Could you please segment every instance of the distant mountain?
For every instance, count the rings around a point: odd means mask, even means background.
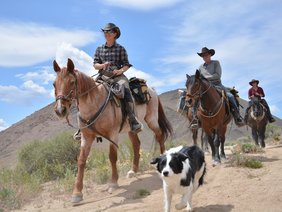
[[[75,129],[68,126],[65,120],[59,120],[53,111],[54,103],[53,104],[48,105],[40,110],[35,112],[29,116],[5,130],[0,132],[0,167],[10,167],[16,164],[17,151],[24,145],[34,140],[42,140],[49,139],[58,134],[64,131],[69,131],[74,134]],[[160,98],[165,110],[165,112],[174,129],[173,140],[183,141],[187,141],[187,145],[192,143],[191,133],[188,127],[189,123],[185,117],[176,112],[178,100],[178,94],[176,89],[172,91],[166,92],[160,95]],[[226,136],[227,140],[235,140],[242,137],[251,135],[250,128],[243,127],[239,128],[232,122],[229,125]],[[147,149],[153,148],[153,135],[149,129],[145,126],[144,130],[140,133],[140,137],[142,144],[142,148]],[[104,140],[103,144],[95,144],[95,148],[103,148],[108,147],[108,143]],[[276,117],[275,125],[282,126],[282,120]],[[71,123],[75,125],[76,122],[75,113],[71,118]],[[241,100],[241,103],[245,108],[248,102]],[[126,134],[121,136],[121,141],[127,138]],[[242,108],[242,113],[244,112]]]

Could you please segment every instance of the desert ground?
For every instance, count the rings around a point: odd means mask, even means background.
[[[207,172],[204,185],[197,190],[192,199],[193,210],[197,212],[227,212],[232,211],[245,212],[249,211],[260,212],[282,212],[282,145],[276,146],[267,146],[264,153],[253,155],[256,157],[260,157],[263,162],[263,168],[257,169],[253,169],[231,166],[228,160],[224,162],[219,166],[213,167],[211,163],[211,156],[206,154]],[[101,211],[116,212],[121,211],[152,212],[150,211],[159,212],[163,211],[163,197],[162,182],[155,170],[139,174],[135,177],[129,179],[125,178],[119,178],[119,187],[111,195],[107,191],[107,185],[85,185],[84,190],[84,199],[79,205],[74,205],[70,203],[71,194],[57,195],[51,194],[48,190],[48,185],[46,185],[46,189],[35,199],[25,204],[20,211],[65,211],[69,212],[74,211]],[[136,193],[140,188],[150,192],[150,194],[144,197],[137,196]],[[173,207],[180,199],[180,195],[174,195],[172,205],[172,211],[178,211]],[[231,152],[227,150],[229,157]]]

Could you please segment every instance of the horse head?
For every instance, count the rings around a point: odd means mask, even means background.
[[[54,107],[55,112],[59,117],[63,118],[68,116],[70,107],[72,103],[72,101],[75,97],[77,84],[76,76],[74,68],[74,64],[72,60],[68,58],[67,67],[60,68],[56,61],[54,59],[53,64],[53,66],[54,70],[57,74],[56,78],[53,84],[54,86],[55,96],[56,100],[55,109]]]
[[[253,97],[255,98],[252,98],[251,102],[252,108],[252,110],[254,117],[258,118],[259,117],[263,115],[263,107],[260,102],[258,98],[257,97]]]
[[[186,74],[187,81],[186,79],[186,102],[188,106],[188,107],[192,107],[197,100],[198,100],[200,96],[201,84],[201,78],[199,70],[196,70],[196,71],[195,75],[189,76],[190,75]]]

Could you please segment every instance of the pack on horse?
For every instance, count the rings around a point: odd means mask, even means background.
[[[128,122],[123,115],[122,111],[112,99],[112,93],[108,88],[106,83],[99,83],[90,77],[75,69],[72,60],[68,58],[67,67],[60,68],[56,61],[53,62],[53,67],[57,75],[54,83],[56,102],[54,110],[59,117],[63,118],[67,118],[71,104],[74,99],[77,103],[79,112],[78,117],[79,126],[81,131],[81,145],[80,154],[78,160],[78,171],[72,197],[72,202],[77,203],[83,199],[82,191],[83,187],[83,179],[86,162],[88,156],[94,139],[98,136],[102,136],[110,141],[109,155],[112,171],[111,182],[109,186],[109,192],[117,186],[118,177],[117,166],[117,153],[118,137],[121,132],[128,132],[129,137],[133,146],[134,155],[132,168],[127,175],[131,175],[137,172],[139,167],[139,159],[140,141],[137,134],[130,132],[130,127]],[[150,101],[146,104],[135,105],[139,120],[144,120],[155,135],[155,137],[160,146],[160,152],[163,153],[165,149],[164,143],[167,138],[172,132],[171,126],[164,113],[162,105],[154,89],[148,88],[148,91],[151,97]]]
[[[250,126],[252,130],[252,137],[254,140],[256,145],[259,145],[264,148],[265,146],[265,141],[264,143],[265,136],[266,126],[268,122],[268,118],[266,114],[266,110],[265,106],[261,103],[258,97],[253,97],[250,102],[250,108],[247,114],[246,121],[248,126]]]
[[[210,146],[211,147],[213,163],[215,165],[221,162],[221,158],[226,158],[224,150],[225,135],[227,128],[227,126],[231,119],[231,115],[229,107],[225,97],[224,92],[220,93],[207,79],[200,75],[200,73],[197,69],[195,75],[190,76],[186,75],[187,79],[186,84],[187,97],[186,99],[190,107],[192,107],[196,104],[198,104],[196,114],[199,120],[204,131],[207,135]],[[219,156],[219,146],[221,147],[221,152]]]

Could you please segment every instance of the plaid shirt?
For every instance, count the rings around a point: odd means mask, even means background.
[[[102,64],[106,62],[110,62],[110,71],[112,71],[115,69],[119,69],[123,67],[123,66],[127,66],[131,67],[132,66],[129,62],[127,53],[124,47],[119,44],[115,42],[111,47],[106,46],[105,44],[97,48],[94,57],[94,65],[97,63]]]

